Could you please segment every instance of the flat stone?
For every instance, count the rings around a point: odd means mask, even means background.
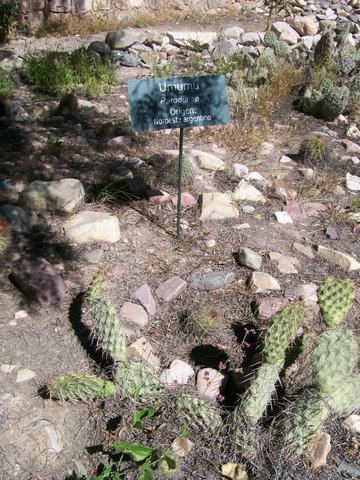
[[[351,154],[360,155],[360,145],[350,140],[346,139],[344,139],[343,141],[342,139],[342,144],[345,148],[348,154]]]
[[[72,217],[62,225],[66,239],[72,242],[81,244],[91,242],[104,242],[115,243],[121,239],[119,221],[117,217],[105,212],[85,211],[79,213]]]
[[[21,383],[26,382],[30,380],[36,376],[36,373],[33,371],[27,368],[22,368],[24,369],[21,369],[17,372],[16,383]]]
[[[211,48],[215,41],[217,40],[218,36],[217,32],[168,32],[166,34],[172,44],[176,46],[183,47],[187,47],[191,48],[195,46],[203,49],[207,49]]]
[[[220,159],[214,155],[206,152],[203,152],[198,150],[192,149],[190,152],[190,157],[195,160],[199,162],[201,168],[212,171],[221,171],[225,169],[225,163]]]
[[[246,32],[241,36],[240,43],[245,46],[259,46],[261,43],[261,38],[259,34],[259,32]]]
[[[326,465],[328,455],[331,449],[331,438],[329,434],[325,432],[321,432],[312,440],[308,449],[308,452],[313,469],[316,469],[322,466]]]
[[[160,285],[156,291],[156,296],[167,302],[174,300],[178,296],[185,290],[187,286],[187,282],[179,277],[174,276],[169,279]]]
[[[0,218],[4,219],[10,228],[17,232],[21,233],[25,233],[29,231],[37,222],[38,218],[35,212],[15,206],[11,205],[0,205]]]
[[[237,253],[236,259],[239,264],[246,267],[250,268],[254,270],[258,270],[261,268],[262,262],[262,257],[257,253],[251,249],[250,249],[246,247],[240,247]]]
[[[28,313],[24,310],[20,310],[15,313],[14,318],[17,320],[28,318]]]
[[[197,203],[197,201],[195,197],[188,192],[183,192],[181,195],[181,206],[185,208],[186,207],[191,207],[196,205]],[[177,206],[178,202],[178,198],[179,197],[175,196],[171,198],[171,203],[172,201],[173,205]]]
[[[231,196],[227,194],[218,192],[213,192],[211,193],[203,193],[201,197],[201,212],[200,221],[213,220],[217,220],[229,218],[239,218],[239,211],[233,203]]]
[[[280,159],[279,158],[279,163],[291,163],[292,161],[293,160],[289,157],[285,155],[282,155]]]
[[[310,246],[301,244],[297,242],[294,242],[292,245],[292,249],[306,256],[311,259],[315,258],[311,247]]]
[[[249,174],[248,167],[242,164],[238,164],[236,163],[232,165],[227,174],[227,176],[229,180],[239,182]]]
[[[135,43],[144,43],[147,39],[147,33],[143,30],[134,29],[130,28],[124,28],[113,32],[109,32],[106,36],[105,41],[109,46],[113,50],[118,50],[125,49],[129,47]]]
[[[309,306],[309,307],[317,304],[318,299],[317,294],[318,286],[315,284],[309,283],[311,284],[306,284],[300,285],[295,288],[295,293],[297,298],[302,302],[304,306]]]
[[[210,272],[199,278],[195,278],[191,281],[190,285],[193,289],[210,291],[212,290],[224,288],[228,284],[232,283],[235,278],[235,273],[228,271],[218,271],[216,272]]]
[[[194,445],[195,444],[188,439],[188,438],[181,436],[179,436],[172,442],[171,446],[175,456],[180,457],[185,457],[189,455]]]
[[[295,45],[297,44],[300,38],[300,36],[292,27],[288,26],[289,28],[283,30],[279,36],[278,40],[284,42],[290,46]]]
[[[256,307],[255,312],[257,316],[261,319],[268,319],[272,318],[275,314],[284,308],[289,302],[288,298],[278,297],[273,297],[270,296],[266,297],[256,297]]]
[[[223,33],[224,38],[229,39],[233,39],[240,40],[241,36],[245,33],[244,32],[243,28],[236,26],[232,26],[234,27],[229,27],[224,30]]]
[[[145,308],[149,315],[155,315],[156,311],[156,302],[151,292],[150,288],[148,284],[144,284],[136,290],[133,294],[134,298],[135,298],[140,301],[140,302],[144,308]]]
[[[270,257],[270,261],[277,264],[277,267],[281,273],[287,274],[291,274],[298,273],[298,272],[294,266],[295,265],[299,265],[300,262],[297,258],[293,257],[286,256],[277,252],[270,252],[269,257]]]
[[[119,313],[120,318],[126,321],[137,325],[142,328],[146,327],[148,324],[148,314],[142,306],[137,305],[130,302],[125,302],[122,306]]]
[[[360,415],[353,414],[346,418],[342,423],[342,424],[345,428],[350,430],[356,433],[360,434]]]
[[[204,397],[210,400],[215,401],[220,394],[222,389],[225,378],[223,374],[214,369],[210,368],[203,368],[198,371],[196,383],[196,388],[198,393]]]
[[[84,255],[84,257],[85,261],[91,264],[97,264],[101,263],[104,254],[103,250],[99,249],[95,249],[88,252]]]
[[[160,204],[165,203],[169,201],[171,197],[169,193],[165,191],[159,190],[153,190],[145,192],[147,193],[147,197],[150,203],[157,205]]]
[[[19,203],[24,207],[31,210],[39,211],[43,210],[53,212],[58,211],[71,212],[84,201],[85,193],[83,185],[79,180],[70,178],[57,181],[46,182],[44,181],[34,181],[20,193],[19,199]]]
[[[288,212],[284,211],[280,211],[282,212],[275,212],[274,214],[276,218],[278,223],[283,224],[292,224],[293,222],[292,218],[291,217]]]
[[[332,226],[328,226],[325,231],[325,235],[329,238],[333,240],[337,240],[339,237],[337,230]]]
[[[346,186],[349,190],[356,191],[360,191],[360,177],[356,176],[357,175],[352,175],[349,173],[347,173],[346,176]]]
[[[44,430],[47,438],[47,446],[49,451],[56,453],[59,453],[64,449],[61,437],[61,433],[57,430],[55,428],[53,424],[49,421],[45,420],[41,420],[40,423]]]
[[[52,265],[43,258],[30,255],[25,255],[12,267],[12,276],[16,284],[26,296],[42,305],[48,305],[57,300],[60,300],[66,292],[67,288],[62,278],[58,272]]]
[[[163,371],[160,376],[160,381],[164,384],[168,386],[185,385],[191,377],[195,375],[195,373],[191,366],[185,362],[179,359],[175,359],[170,365],[169,369]]]
[[[303,218],[307,216],[318,215],[318,214],[327,210],[327,205],[320,203],[306,203],[302,204],[294,202],[284,206],[282,210],[286,212],[293,218]]]
[[[223,464],[221,467],[221,472],[223,476],[232,480],[248,480],[248,476],[242,465],[237,463],[233,463],[229,462],[230,463]]]
[[[145,337],[141,337],[133,343],[127,348],[126,353],[127,358],[135,358],[139,359],[143,361],[152,367],[156,370],[158,370],[160,366],[160,361],[159,357],[155,356],[153,348],[149,341]]]
[[[243,178],[239,183],[235,189],[233,193],[233,200],[238,201],[244,200],[249,201],[260,202],[265,203],[266,199],[262,193],[257,189],[251,185]]]
[[[352,271],[360,269],[360,263],[349,255],[333,249],[319,245],[317,245],[317,250],[319,255],[330,262],[336,264],[342,268],[347,271]]]
[[[249,279],[249,287],[252,293],[264,293],[270,290],[272,291],[276,291],[281,289],[280,285],[276,279],[270,275],[264,272],[254,272]]]
[[[137,55],[133,53],[124,53],[119,57],[119,61],[120,65],[127,67],[136,67],[140,65],[141,63],[141,58]]]
[[[303,37],[304,36],[312,36],[317,34],[319,30],[320,26],[318,21],[317,21],[315,16],[308,15],[306,16],[299,16],[295,17],[293,21],[295,30]]]

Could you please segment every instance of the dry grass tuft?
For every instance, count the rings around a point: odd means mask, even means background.
[[[262,144],[270,138],[271,128],[268,119],[256,113],[248,113],[250,114],[245,114],[243,118],[234,120],[232,124],[226,127],[220,128],[217,132],[217,138],[214,140],[220,145],[226,145],[238,150],[244,150],[257,151],[261,148]]]

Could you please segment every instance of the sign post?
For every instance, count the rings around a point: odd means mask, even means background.
[[[225,76],[198,76],[196,77],[157,78],[128,81],[128,90],[131,114],[132,127],[134,131],[148,131],[175,128],[180,128],[179,151],[178,193],[177,214],[177,238],[180,238],[181,228],[180,224],[183,150],[183,129],[196,126],[224,125],[230,123]]]

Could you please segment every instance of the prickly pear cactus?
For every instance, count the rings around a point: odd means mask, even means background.
[[[347,278],[337,282],[334,278],[330,276],[320,285],[318,292],[318,297],[320,309],[323,317],[325,321],[330,327],[335,326],[343,322],[355,299],[355,285],[353,281]]]
[[[325,394],[330,394],[338,387],[336,386],[352,373],[358,361],[358,356],[359,350],[357,341],[351,331],[340,328],[335,328],[324,331],[316,340],[311,357],[313,376],[319,390]]]
[[[349,415],[355,410],[360,409],[360,373],[357,374],[344,379],[336,385],[336,389],[332,392],[328,401],[330,407],[333,413],[339,415]]]
[[[274,51],[276,56],[282,58],[289,59],[291,55],[291,49],[287,43],[282,41],[278,42],[277,42],[274,47]]]
[[[111,355],[113,359],[121,359],[125,358],[126,350],[125,338],[122,332],[121,326],[116,315],[115,307],[108,300],[98,300],[94,305],[92,309],[93,317],[93,327],[92,331],[94,339],[96,342],[98,347]]]
[[[116,393],[116,387],[114,383],[94,376],[83,373],[69,373],[59,376],[50,381],[47,386],[50,397],[59,400],[84,401],[98,399],[103,399],[111,396]]]
[[[331,62],[333,56],[334,48],[334,44],[333,33],[330,31],[326,31],[322,36],[315,48],[314,53],[314,63],[316,67],[323,67],[327,65]]]
[[[325,163],[327,155],[327,147],[326,138],[319,135],[309,135],[302,143],[300,151],[305,163],[314,166],[318,166]]]
[[[341,114],[346,110],[349,101],[350,91],[347,86],[343,86],[339,87],[334,87],[329,95],[325,96],[321,102],[319,106],[322,118],[329,121],[333,121]]]
[[[276,365],[272,365],[265,363],[258,370],[257,377],[253,380],[244,400],[241,403],[237,409],[237,413],[240,417],[244,417],[250,424],[255,425],[263,414],[275,390],[275,385],[279,376],[279,369]]]
[[[274,48],[278,41],[276,33],[272,31],[267,31],[264,36],[264,45],[268,47]]]
[[[138,361],[125,361],[119,363],[115,375],[114,381],[116,385],[117,393],[123,398],[127,398],[134,401],[143,401],[158,400],[164,395],[164,390],[160,382],[159,376],[154,369],[142,362]]]
[[[299,103],[299,108],[304,112],[315,116],[319,116],[321,102],[324,96],[322,92],[313,88],[309,87],[305,91]]]
[[[327,78],[325,79],[323,79],[320,84],[320,89],[323,95],[327,95],[330,94],[333,88],[334,84],[332,80]]]
[[[180,413],[186,417],[189,422],[202,430],[212,432],[221,428],[222,424],[222,420],[220,415],[213,404],[205,400],[188,394],[182,393],[176,398],[176,406]]]
[[[182,164],[182,186],[186,186],[191,185],[195,178],[197,174],[196,166],[194,164],[191,158],[184,156]],[[167,168],[166,176],[168,183],[173,186],[177,186],[178,180],[178,161],[172,161],[168,163]]]
[[[330,413],[329,409],[319,393],[315,391],[303,395],[298,398],[291,413],[290,420],[290,427],[287,436],[287,440],[290,444],[295,452],[299,454],[303,452],[313,437],[319,433],[322,424],[326,419]]]
[[[102,268],[97,274],[92,281],[88,289],[87,294],[87,300],[90,305],[93,305],[96,301],[100,299],[101,295],[101,287],[105,277],[107,270],[106,268]]]
[[[273,50],[268,48],[261,52],[258,58],[258,63],[260,67],[266,68],[270,70],[272,70],[276,67],[278,63],[275,55]]]
[[[304,313],[303,308],[299,305],[288,305],[274,316],[270,325],[266,332],[264,340],[264,361],[269,364],[278,366],[280,369],[284,366],[286,350],[295,337],[297,331],[301,325]]]

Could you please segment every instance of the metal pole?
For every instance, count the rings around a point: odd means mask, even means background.
[[[182,181],[183,159],[183,133],[184,129],[180,127],[179,149],[179,154],[178,177],[178,190],[177,213],[177,237],[178,241],[180,239],[181,231],[180,218],[181,220],[181,201],[182,185]]]

